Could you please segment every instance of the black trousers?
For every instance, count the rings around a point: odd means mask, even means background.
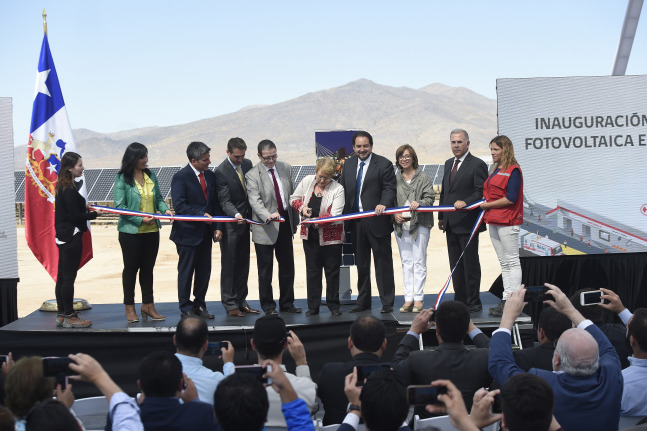
[[[342,244],[337,244],[321,246],[317,235],[317,239],[311,240],[303,240],[303,245],[305,254],[307,281],[307,295],[308,309],[318,311],[321,303],[322,285],[322,269],[325,273],[326,281],[326,304],[331,311],[340,309],[339,295],[339,282],[342,248]]]
[[[248,292],[248,280],[250,264],[250,234],[249,227],[246,227],[245,232],[240,235],[232,235],[225,232],[220,242],[221,258],[221,275],[220,279],[221,299],[223,306],[227,311],[248,306],[246,299]]]
[[[452,279],[455,293],[455,300],[463,303],[468,306],[476,306],[481,305],[480,296],[481,269],[478,252],[478,245],[479,233],[477,232],[468,247],[465,247],[471,234],[463,234],[459,235],[452,232],[449,226],[446,231],[446,237],[450,267],[450,269],[456,266]],[[461,260],[457,266],[455,265],[464,249],[465,251]]]
[[[58,245],[59,255],[57,278],[55,289],[55,293],[57,304],[57,308],[58,314],[72,315],[74,312],[73,306],[74,292],[74,283],[76,278],[82,255],[82,239],[83,233],[79,232],[73,236],[71,240],[63,244]]]
[[[376,280],[380,299],[384,308],[393,308],[395,292],[394,273],[392,256],[391,237],[390,232],[387,236],[378,237],[368,228],[364,220],[360,219],[351,222],[351,234],[355,257],[355,261],[358,273],[358,287],[357,306],[367,309],[371,308],[371,289],[370,266],[371,251],[373,255],[376,276]]]
[[[178,256],[178,299],[181,312],[187,312],[191,311],[195,308],[204,307],[206,310],[206,304],[205,299],[211,273],[212,239],[212,232],[210,228],[205,227],[204,234],[202,241],[197,246],[176,245]],[[190,301],[191,288],[193,280],[193,289],[194,301]]]
[[[142,294],[142,303],[146,304],[154,302],[153,291],[153,271],[159,248],[159,231],[155,232],[131,234],[119,232],[119,242],[121,246],[124,265],[124,269],[122,273],[122,281],[124,297],[124,304],[129,305],[134,305],[135,293],[135,283],[139,272],[139,281]]]
[[[294,278],[295,272],[292,239],[292,233],[290,224],[286,219],[286,222],[280,224],[278,237],[276,242],[272,245],[254,244],[257,257],[258,276],[259,284],[259,297],[261,306],[264,311],[276,309],[276,303],[273,298],[272,282],[273,270],[273,253],[278,263],[278,276],[280,293],[279,300],[279,309],[289,308],[294,306]]]

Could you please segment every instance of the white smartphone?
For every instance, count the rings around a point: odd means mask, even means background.
[[[589,306],[598,304],[603,303],[602,294],[602,290],[592,291],[582,292],[580,295],[580,304],[583,306]]]

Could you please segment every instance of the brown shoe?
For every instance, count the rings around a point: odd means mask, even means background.
[[[258,310],[250,308],[252,307],[246,306],[244,307],[240,307],[240,311],[250,314],[258,314],[261,312]]]
[[[150,303],[146,304],[142,304],[141,309],[142,320],[146,320],[149,316],[153,321],[158,321],[165,320],[165,316],[158,313],[155,308],[154,303]]]
[[[231,317],[244,317],[244,314],[238,309],[233,309],[228,311],[227,310],[227,315]]]
[[[80,318],[79,314],[75,312],[75,313],[69,316],[65,315],[63,325],[64,328],[87,328],[93,325],[91,321],[84,320]]]
[[[125,305],[125,310],[126,316],[128,323],[132,323],[139,322],[139,318],[136,313],[135,306],[133,305]]]

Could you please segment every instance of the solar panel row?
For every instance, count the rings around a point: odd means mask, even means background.
[[[111,202],[113,199],[113,183],[119,169],[109,168],[107,169],[88,169],[84,172],[89,201],[94,202]],[[163,167],[150,168],[157,176],[162,195],[166,199],[170,198],[171,181],[174,174],[182,168],[177,166],[165,166]],[[444,169],[444,165],[421,165],[425,173],[429,175],[434,185],[441,185]],[[15,171],[15,199],[17,203],[24,203],[24,198],[25,175],[24,171]],[[315,165],[298,165],[292,167],[292,174],[297,186],[305,176],[315,174]],[[216,167],[210,167],[214,171]]]

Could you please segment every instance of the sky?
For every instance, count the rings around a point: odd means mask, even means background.
[[[465,87],[495,100],[497,78],[610,75],[627,6],[626,0],[571,0],[377,1],[256,1],[158,0],[66,1],[0,0],[0,96],[13,98],[14,145],[26,144],[28,138],[36,73],[43,36],[42,9],[47,9],[48,37],[72,127],[105,133],[144,127],[182,124],[233,112],[250,105],[276,103],[364,78],[388,86],[418,88],[434,83]],[[647,73],[647,25],[643,10],[626,75]]]

